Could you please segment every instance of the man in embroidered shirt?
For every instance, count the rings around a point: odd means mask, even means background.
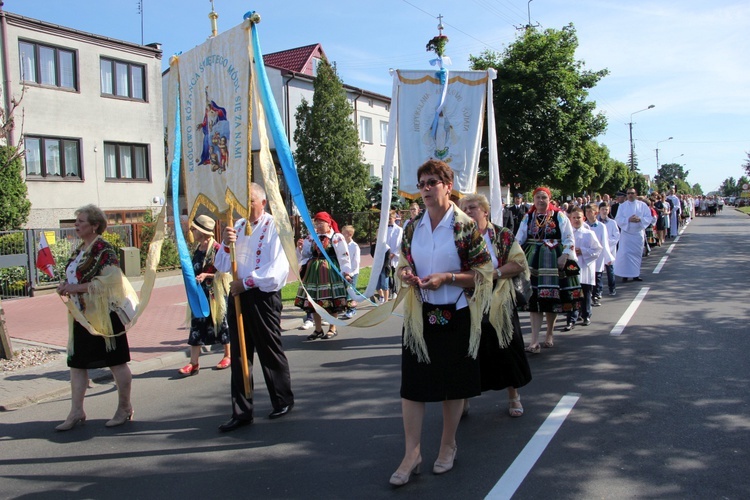
[[[224,228],[222,249],[217,252],[215,266],[220,271],[228,273],[231,267],[229,248],[230,242],[235,242],[238,280],[232,281],[227,316],[229,326],[232,357],[231,374],[232,418],[218,428],[224,433],[252,423],[254,402],[252,395],[246,398],[240,356],[241,348],[246,349],[252,386],[253,353],[257,352],[273,409],[269,415],[271,419],[282,417],[292,409],[294,402],[288,361],[282,347],[280,322],[282,308],[281,289],[285,285],[289,269],[289,263],[282,249],[281,242],[272,216],[265,212],[266,200],[265,190],[257,184],[252,183],[249,219],[252,234],[246,235],[247,219],[240,219],[233,228]],[[239,346],[235,308],[235,296],[240,297],[244,329],[245,346]]]

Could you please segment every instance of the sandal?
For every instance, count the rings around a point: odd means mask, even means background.
[[[510,417],[517,418],[523,415],[524,410],[522,406],[520,406],[520,395],[516,396],[518,397],[513,398],[509,398],[508,402],[509,404],[509,413]],[[515,403],[519,403],[519,407],[513,407],[512,404]]]
[[[554,343],[551,341],[545,341],[542,345],[546,348],[552,348],[554,347]]]
[[[333,330],[334,329],[329,329],[328,332],[323,335],[322,338],[329,339],[333,338],[333,337],[337,336],[337,331]]]
[[[325,335],[322,330],[320,331],[314,331],[312,334],[308,335],[307,340],[310,340],[321,339],[325,337]]]
[[[539,354],[541,351],[541,347],[539,344],[533,345],[529,344],[531,345],[526,346],[524,350],[528,353],[535,354]]]

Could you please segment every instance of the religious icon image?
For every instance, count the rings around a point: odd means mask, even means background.
[[[228,149],[227,145],[230,132],[227,117],[226,109],[220,106],[213,100],[209,98],[208,86],[205,90],[206,103],[203,121],[195,127],[203,133],[203,139],[201,156],[197,163],[200,165],[209,165],[212,172],[223,173],[226,169],[228,165]]]

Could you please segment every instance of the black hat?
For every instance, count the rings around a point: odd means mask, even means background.
[[[624,191],[620,190],[616,192],[616,196],[618,197],[622,196],[622,197],[626,196],[626,193]]]

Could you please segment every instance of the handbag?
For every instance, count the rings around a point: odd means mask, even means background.
[[[125,297],[119,305],[115,308],[115,312],[118,316],[123,325],[123,326],[127,327],[134,317],[136,313],[136,309],[138,304],[134,302],[131,298]]]
[[[516,307],[524,307],[528,305],[528,302],[532,294],[532,289],[530,280],[525,278],[521,275],[518,275],[512,278],[512,284],[515,291],[516,303]]]

